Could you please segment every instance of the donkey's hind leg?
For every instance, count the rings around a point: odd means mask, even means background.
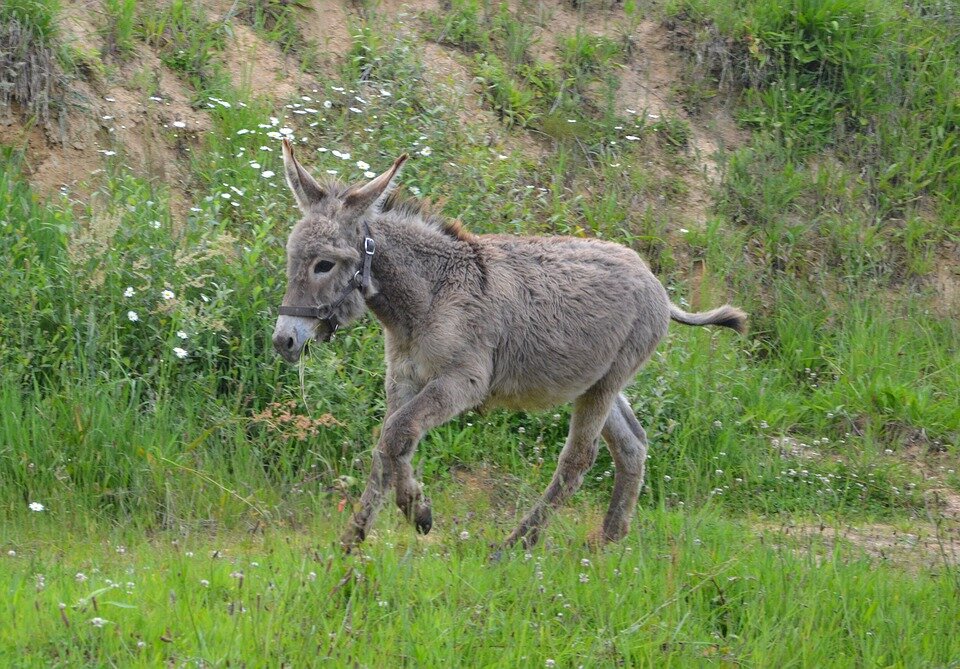
[[[588,469],[593,465],[599,448],[599,437],[608,413],[616,399],[616,394],[595,387],[576,400],[566,443],[560,455],[556,471],[545,492],[506,540],[505,545],[510,546],[521,540],[526,548],[538,542],[540,531],[545,524],[550,510],[557,507],[578,490]]]
[[[634,414],[626,397],[620,394],[604,425],[602,434],[615,463],[614,487],[609,507],[602,528],[602,541],[617,541],[627,534],[643,481],[647,454],[647,441],[645,432]]]

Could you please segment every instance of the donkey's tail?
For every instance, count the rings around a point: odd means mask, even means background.
[[[689,313],[670,303],[670,318],[677,322],[692,326],[713,325],[719,325],[733,329],[740,333],[745,333],[747,314],[740,309],[729,305],[724,305],[706,312],[694,313]]]

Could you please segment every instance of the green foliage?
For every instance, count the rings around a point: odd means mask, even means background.
[[[193,0],[174,0],[168,5],[149,7],[139,18],[138,32],[147,43],[159,50],[161,59],[166,65],[189,79],[198,90],[215,85],[223,78],[221,65],[214,57],[223,47],[226,39],[225,27],[222,22],[208,22],[201,6]]]
[[[60,11],[60,0],[5,0],[0,7],[0,23],[15,20],[28,27],[38,40],[49,40],[58,36],[57,18]]]
[[[960,201],[960,149],[955,138],[960,127],[960,104],[956,96],[960,51],[957,25],[919,7],[862,0],[795,0],[785,3],[748,2],[734,3],[727,0],[686,0],[676,3],[671,10],[686,20],[715,23],[743,56],[734,60],[744,72],[731,78],[753,82],[742,118],[785,146],[795,160],[830,147],[865,173],[879,218],[909,216],[920,193],[935,199],[946,220],[957,220],[956,203]],[[713,56],[728,56],[729,50],[725,47],[707,50]]]
[[[611,66],[622,56],[621,47],[617,42],[605,36],[589,34],[578,29],[574,35],[558,39],[558,49],[563,67],[567,75],[578,81],[589,79]]]
[[[502,3],[495,19],[494,31],[502,35],[503,48],[507,62],[514,66],[526,64],[533,61],[529,53],[534,38],[535,30],[534,26],[525,23],[517,18],[510,10],[508,4]]]
[[[509,73],[501,59],[492,53],[487,55],[477,55],[475,60],[478,83],[482,86],[484,94],[499,117],[507,126],[529,127],[538,119],[539,113],[535,106],[536,95]]]
[[[104,11],[106,23],[103,29],[104,47],[104,52],[121,58],[133,52],[137,20],[136,16],[137,6],[136,0],[104,0]]]
[[[487,4],[482,0],[451,0],[448,8],[441,12],[428,14],[431,30],[431,38],[440,43],[452,45],[469,53],[485,50],[491,39]]]
[[[249,23],[268,40],[277,44],[283,53],[298,56],[305,69],[309,69],[316,59],[316,46],[305,39],[298,25],[298,19],[301,13],[310,8],[309,3],[298,0],[244,0],[240,5],[238,16]]]

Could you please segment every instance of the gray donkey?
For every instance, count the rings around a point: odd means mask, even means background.
[[[602,435],[615,461],[614,490],[598,540],[615,541],[626,535],[643,480],[647,447],[646,435],[622,392],[667,332],[670,319],[689,325],[717,324],[743,332],[746,315],[731,305],[696,314],[687,313],[671,303],[663,286],[635,252],[623,246],[594,239],[469,234],[457,223],[429,213],[422,202],[402,199],[394,191],[397,175],[407,156],[400,156],[389,170],[365,184],[347,187],[337,182],[319,183],[296,161],[290,143],[283,142],[285,176],[303,215],[286,243],[288,284],[273,336],[274,347],[285,360],[296,363],[308,339],[329,340],[340,323],[351,323],[369,307],[383,325],[386,351],[386,414],[365,492],[341,540],[347,551],[367,537],[386,492],[394,485],[398,507],[422,534],[432,527],[432,511],[410,464],[417,444],[426,432],[471,408],[541,409],[573,401],[574,407],[567,439],[548,489],[506,540],[506,544],[534,545],[549,513],[575,492],[595,460]]]

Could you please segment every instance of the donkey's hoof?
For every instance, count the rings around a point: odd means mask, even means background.
[[[432,529],[432,511],[430,507],[425,506],[420,508],[415,518],[415,526],[418,533],[426,535]]]

